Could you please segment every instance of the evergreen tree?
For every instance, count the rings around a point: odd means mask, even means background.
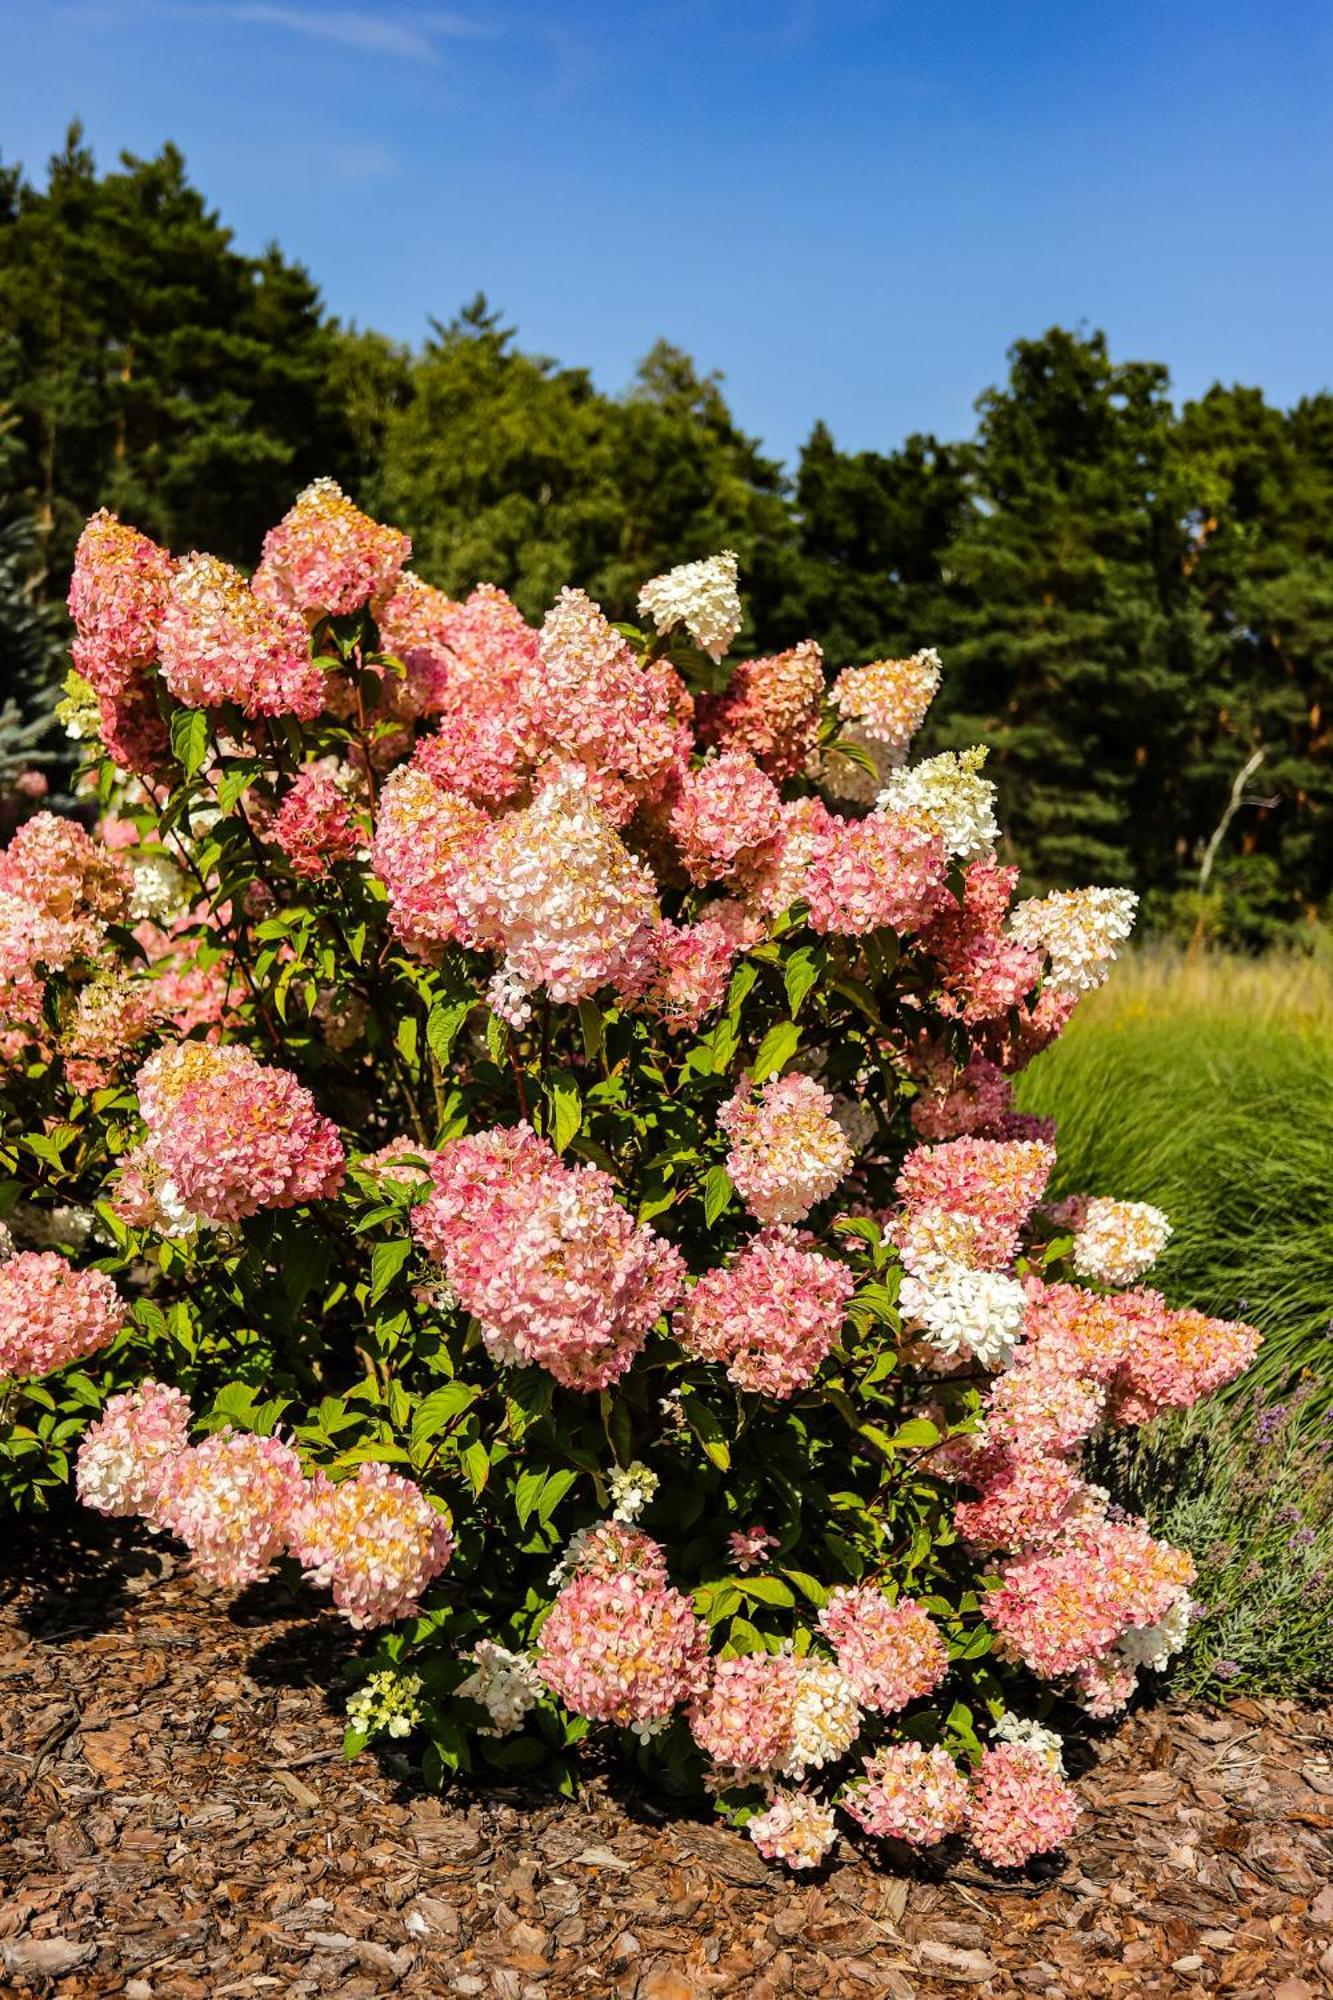
[[[983,395],[972,476],[973,505],[947,552],[950,581],[936,640],[947,652],[946,694],[937,725],[941,742],[988,742],[1016,857],[1040,883],[1056,886],[1090,878],[1172,888],[1177,875],[1179,757],[1189,732],[1194,688],[1209,668],[1205,634],[1189,595],[1184,495],[1165,370],[1153,363],[1113,364],[1104,337],[1057,330],[1012,348],[1008,383]]]
[[[272,248],[256,260],[237,254],[229,232],[188,181],[182,156],[170,144],[152,161],[123,156],[120,170],[100,176],[76,125],[39,191],[11,170],[0,189],[0,329],[20,356],[15,400],[24,467],[45,541],[50,595],[61,595],[75,538],[86,515],[102,503],[174,547],[206,546],[246,563],[257,559],[259,538],[309,476],[339,468],[351,449],[347,426],[326,391],[334,340],[309,277]]]

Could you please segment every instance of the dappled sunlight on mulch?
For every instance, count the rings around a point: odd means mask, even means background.
[[[1225,1714],[1146,1710],[1086,1748],[1085,1819],[1068,1853],[1020,1878],[993,1881],[965,1862],[937,1880],[923,1867],[900,1875],[843,1841],[818,1879],[800,1884],[767,1867],[745,1839],[599,1777],[575,1805],[506,1790],[429,1797],[413,1784],[406,1759],[342,1761],[337,1667],[357,1642],[337,1619],[266,1585],[230,1602],[197,1588],[160,1545],[134,1531],[60,1524],[19,1534],[35,1553],[6,1583],[0,1642],[0,1993],[149,1996],[457,1994],[517,2000],[613,1995],[619,2000],[938,1995],[1139,1996],[1203,1992],[1250,2000],[1313,2000],[1333,1990],[1333,1712],[1240,1702]]]

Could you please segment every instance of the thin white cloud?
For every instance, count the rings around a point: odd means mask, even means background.
[[[149,0],[137,12],[181,19],[206,17],[298,36],[369,53],[417,61],[437,61],[441,42],[481,38],[492,32],[488,24],[453,10],[426,8],[393,12],[370,8],[288,5],[276,0]],[[96,5],[75,11],[95,14],[101,11]]]

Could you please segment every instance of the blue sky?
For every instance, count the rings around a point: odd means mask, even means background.
[[[1186,396],[1219,378],[1259,383],[1281,403],[1333,383],[1333,5],[1308,0],[655,0],[457,0],[457,7],[295,0],[0,0],[0,151],[37,172],[77,114],[103,162],[174,139],[244,249],[274,238],[311,269],[336,313],[411,341],[483,288],[533,349],[589,366],[603,386],[618,389],[659,334],[723,371],[738,419],[787,458],[821,415],[846,447],[890,448],[912,429],[966,435],[974,397],[1002,373],[1007,344],[1056,322],[1105,326],[1118,357],[1163,359]]]

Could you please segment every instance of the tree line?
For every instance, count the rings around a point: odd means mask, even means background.
[[[307,273],[275,247],[244,257],[171,148],[102,173],[76,128],[38,186],[16,166],[0,169],[0,669],[13,706],[0,734],[26,728],[60,636],[59,606],[79,525],[101,503],[178,550],[204,546],[250,565],[263,533],[310,476],[329,471],[365,506],[411,532],[421,572],[454,592],[491,579],[536,618],[564,580],[580,581],[616,616],[631,616],[637,583],[669,564],[729,545],[739,553],[751,612],[742,648],[762,653],[814,635],[832,667],[936,644],[947,680],[922,749],[987,742],[1014,858],[1044,887],[1093,879],[1134,884],[1156,922],[1254,944],[1323,914],[1333,885],[1333,395],[1320,391],[1283,411],[1253,388],[1220,386],[1177,406],[1163,365],[1113,359],[1104,334],[1056,328],[1011,348],[1006,379],[980,397],[975,435],[961,442],[914,434],[892,452],[847,449],[816,423],[790,472],[736,425],[719,378],[660,341],[622,394],[607,394],[583,371],[528,352],[483,298],[432,328],[419,350],[336,322]]]

